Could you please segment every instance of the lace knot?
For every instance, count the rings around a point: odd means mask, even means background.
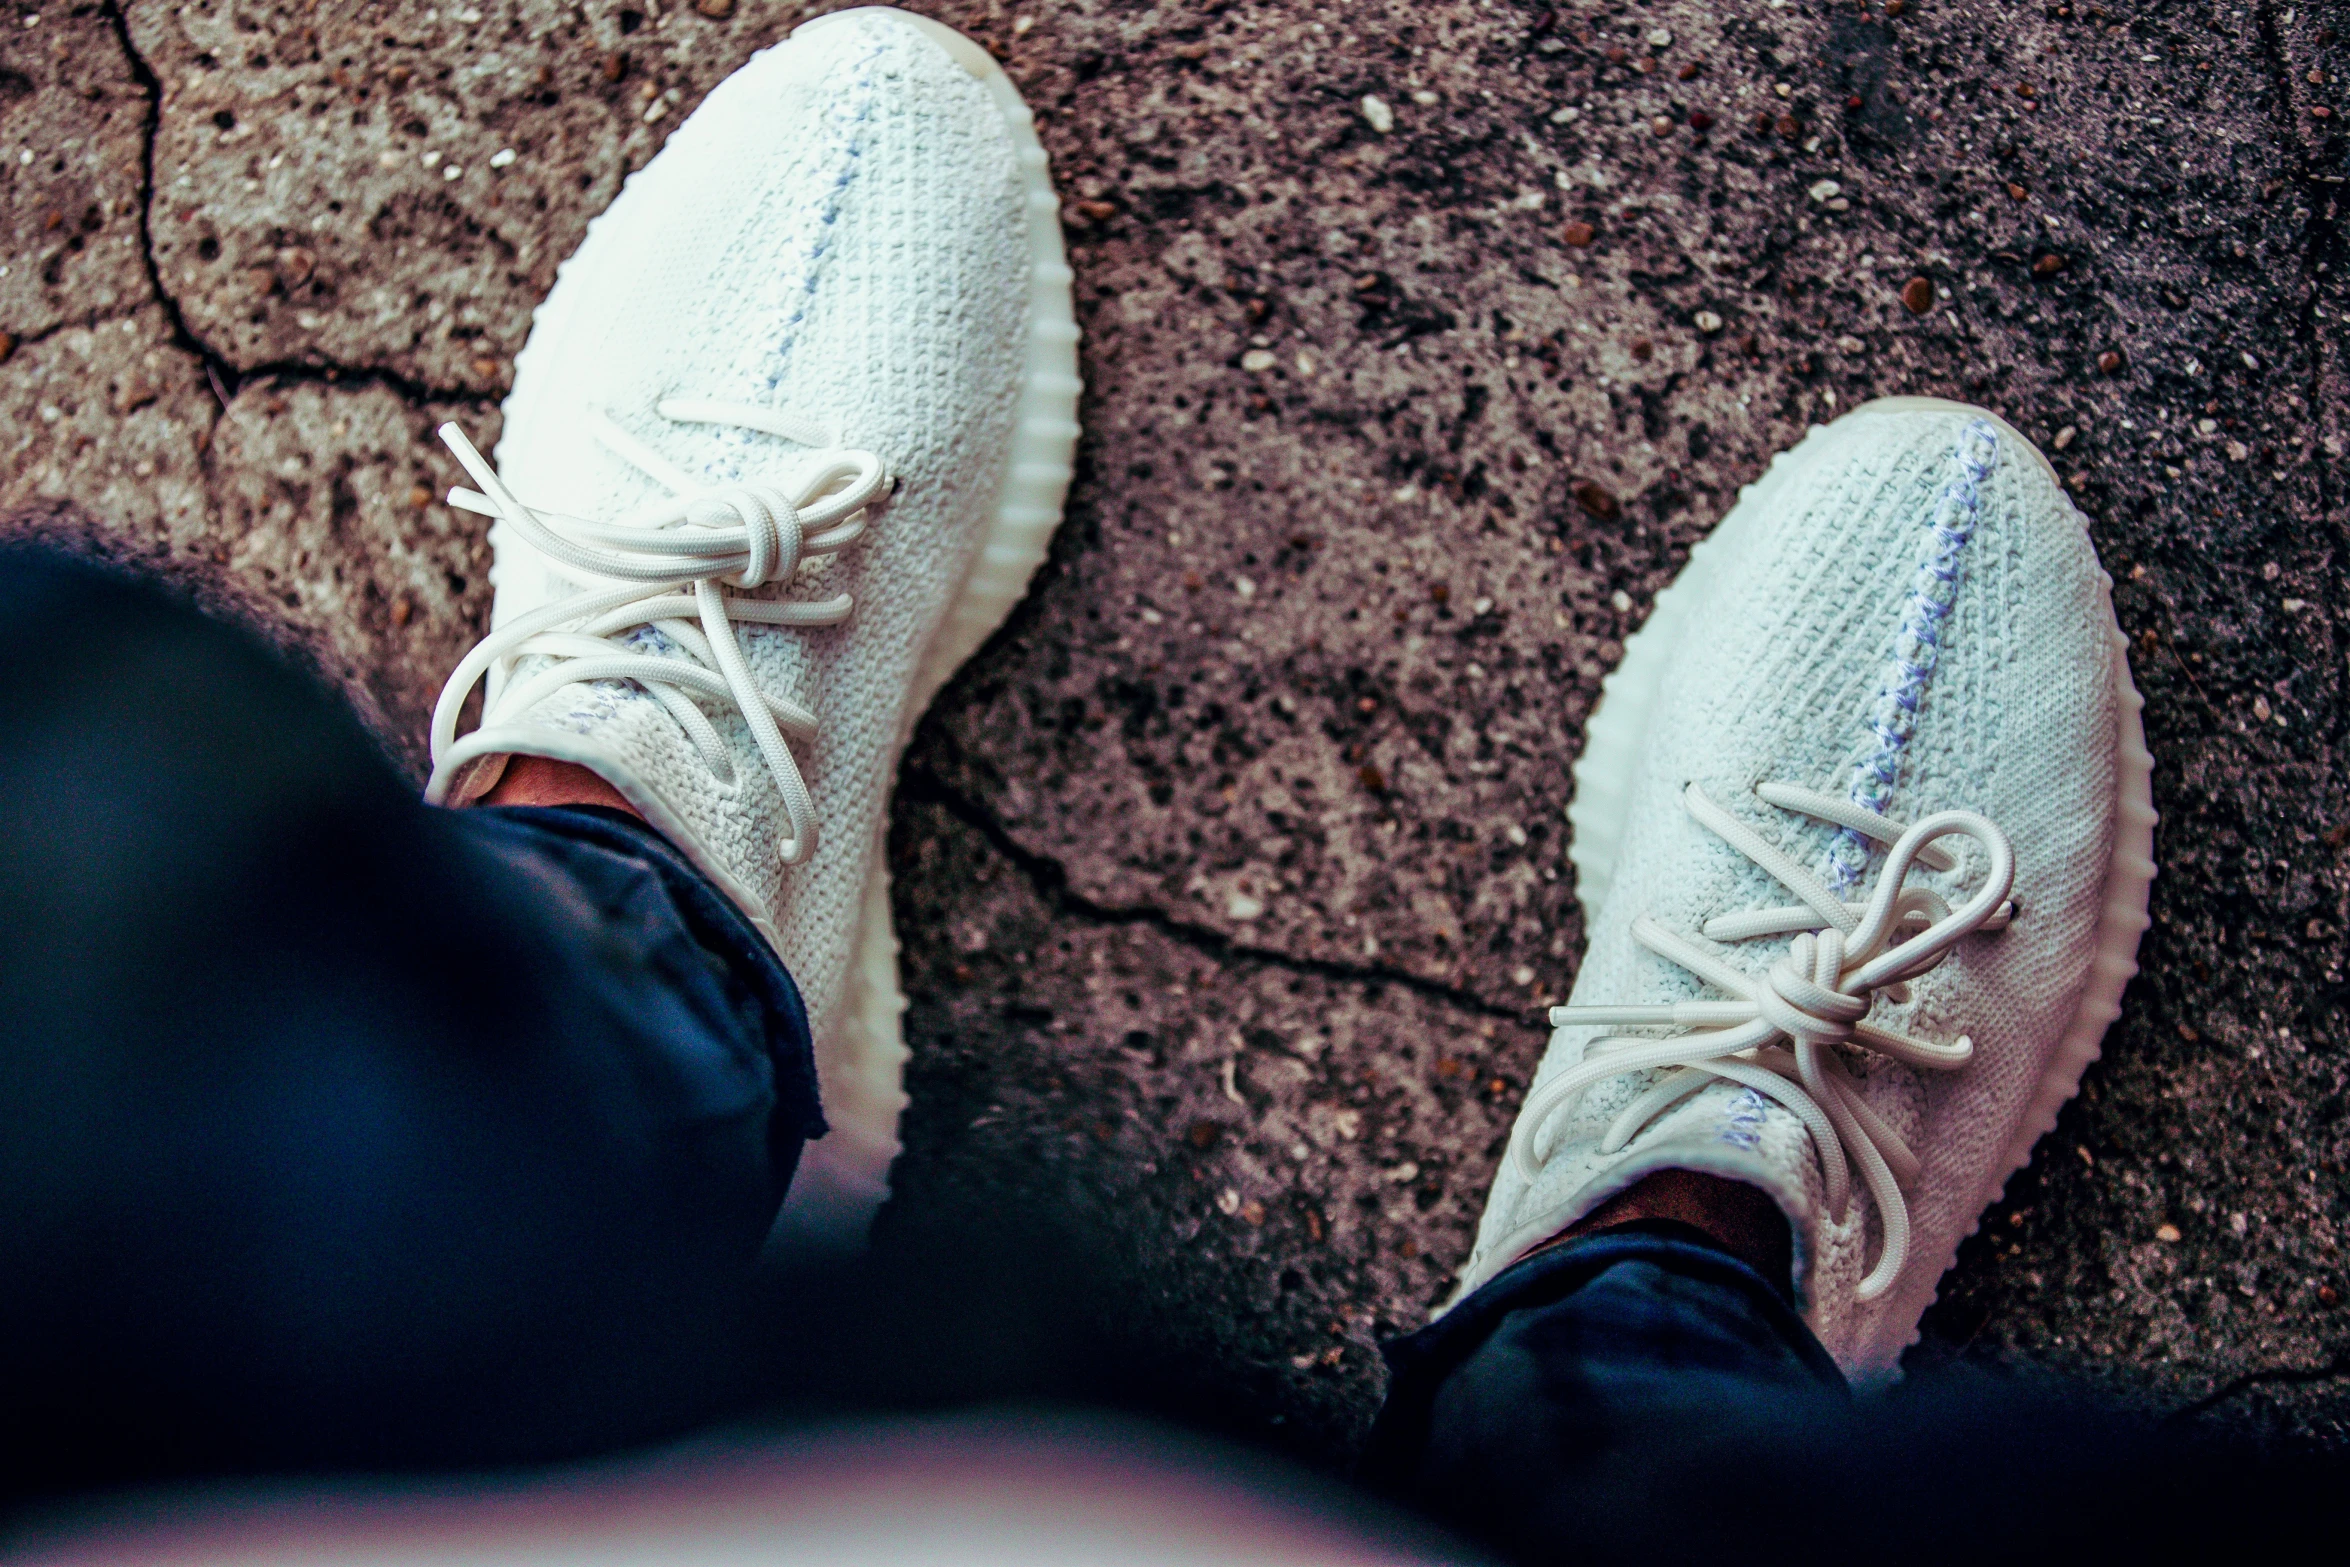
[[[1753,1000],[1760,1014],[1789,1038],[1819,1046],[1842,1044],[1855,1037],[1855,1025],[1871,1011],[1872,995],[1849,993],[1836,987],[1842,974],[1843,934],[1832,929],[1818,935],[1807,933],[1796,935],[1785,954],[1767,970],[1767,983],[1756,988]]]
[[[723,580],[746,591],[789,577],[799,566],[806,535],[798,510],[781,491],[769,485],[744,484],[697,493],[685,502],[686,517],[695,526],[711,529],[742,528],[747,557],[743,570]]]

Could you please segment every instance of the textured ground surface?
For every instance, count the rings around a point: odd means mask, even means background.
[[[1087,435],[1066,528],[1029,604],[942,700],[909,757],[893,839],[916,1055],[898,1226],[1048,1205],[1092,1239],[1142,1324],[1242,1423],[1343,1453],[1378,1395],[1374,1342],[1442,1294],[1580,940],[1561,816],[1583,721],[1626,635],[1738,488],[1809,424],[1876,394],[1931,393],[1985,402],[2052,449],[2116,578],[2160,769],[2156,925],[2108,1057],[1947,1283],[1922,1353],[2026,1357],[2261,1427],[2344,1434],[2350,1411],[2343,960],[2350,916],[2343,224],[2350,5],[1767,0],[1704,4],[978,2],[924,7],[990,42],[1039,110],[1063,186],[1085,341]],[[485,444],[531,309],[590,216],[722,74],[815,8],[776,3],[83,4],[22,0],[0,23],[0,506],[178,568],[285,619],[412,755],[431,693],[487,612],[479,527],[434,500],[449,479],[428,430],[453,415]]]

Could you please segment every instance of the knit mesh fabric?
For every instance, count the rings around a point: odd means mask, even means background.
[[[1868,1307],[1853,1292],[1880,1250],[1879,1219],[1858,1180],[1843,1223],[1829,1216],[1811,1139],[1793,1115],[1742,1086],[1718,1083],[1610,1156],[1597,1151],[1606,1124],[1652,1077],[1611,1078],[1551,1125],[1554,1152],[1530,1184],[1504,1164],[1466,1278],[1488,1277],[1527,1232],[1555,1232],[1656,1167],[1696,1167],[1751,1181],[1776,1195],[1796,1234],[1799,1288],[1811,1326],[1849,1371],[1886,1371],[1913,1335],[1926,1295],[1908,1286],[1946,1269],[2034,1100],[2086,986],[2115,825],[2117,714],[2105,583],[2080,519],[2035,456],[2008,433],[1983,477],[1927,678],[1918,685],[1884,810],[1905,822],[1954,807],[1987,815],[2014,844],[2017,922],[2003,933],[1969,936],[1897,1006],[1880,995],[1873,1018],[1940,1041],[1971,1035],[1975,1059],[1958,1072],[1924,1073],[1874,1057],[1856,1058],[1868,1098],[1923,1159],[1908,1199],[1914,1234],[1902,1283]],[[1629,927],[1643,911],[1758,977],[1786,949],[1786,937],[1717,944],[1696,935],[1709,917],[1794,902],[1784,887],[1689,816],[1682,795],[1691,781],[1817,874],[1851,851],[1836,830],[1758,800],[1755,785],[1776,780],[1847,798],[1860,761],[1881,749],[1873,725],[1920,617],[1915,598],[1955,468],[1986,430],[1962,410],[1864,410],[1814,433],[1750,491],[1715,535],[1722,557],[1671,656],[1636,767],[1613,879],[1571,997],[1582,1004],[1653,1004],[1708,994],[1695,976],[1635,945]],[[1981,881],[1982,853],[1966,839],[1947,838],[1963,861],[1954,873],[1910,872],[1955,907]],[[1573,1065],[1590,1039],[1616,1030],[1583,1026],[1557,1029],[1536,1082]],[[1885,856],[1866,854],[1854,900],[1873,888]]]
[[[869,14],[849,17],[760,54],[720,85],[624,190],[563,268],[521,360],[497,462],[510,488],[534,508],[607,519],[666,491],[588,436],[580,415],[596,408],[701,482],[714,485],[787,473],[802,448],[772,435],[670,422],[654,406],[669,395],[760,404],[829,430],[838,445],[876,451],[900,481],[897,495],[841,556],[759,596],[855,597],[849,621],[823,630],[737,627],[760,686],[803,703],[821,719],[815,738],[790,742],[814,799],[820,841],[812,858],[786,869],[776,851],[785,825],[778,791],[738,712],[701,699],[729,746],[734,777],[718,780],[659,703],[626,682],[567,685],[532,710],[523,723],[583,735],[691,835],[685,849],[755,899],[804,995],[819,1040],[837,1024],[864,886],[875,866],[914,674],[993,517],[1012,432],[1030,305],[1025,189],[1001,115],[982,84],[904,22]],[[496,528],[496,624],[574,591],[574,585],[503,527]],[[658,650],[658,632],[637,632],[640,649]]]

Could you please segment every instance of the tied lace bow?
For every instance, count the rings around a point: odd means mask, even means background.
[[[1783,1105],[1806,1125],[1822,1168],[1830,1216],[1843,1222],[1855,1164],[1883,1220],[1883,1251],[1857,1293],[1866,1302],[1888,1291],[1907,1259],[1909,1223],[1904,1193],[1919,1173],[1918,1158],[1866,1100],[1840,1053],[1866,1052],[1924,1070],[1955,1070],[1972,1059],[1972,1041],[1938,1044],[1869,1020],[1876,996],[1906,1002],[1906,983],[1939,965],[1970,932],[2002,930],[2012,917],[2013,851],[2004,833],[1973,811],[1942,810],[1908,826],[1844,800],[1781,783],[1763,783],[1755,792],[1769,804],[1841,826],[1892,848],[1866,904],[1845,903],[1833,890],[1691,783],[1682,797],[1691,816],[1797,894],[1800,905],[1710,919],[1702,934],[1721,943],[1795,932],[1786,950],[1758,980],[1643,913],[1630,926],[1635,941],[1735,999],[1684,1001],[1659,1005],[1571,1005],[1551,1009],[1553,1025],[1668,1026],[1688,1031],[1668,1036],[1608,1035],[1589,1040],[1579,1061],[1533,1090],[1521,1115],[1509,1154],[1519,1174],[1531,1180],[1550,1151],[1543,1129],[1601,1080],[1652,1070],[1659,1076],[1614,1118],[1599,1146],[1614,1154],[1645,1126],[1716,1079],[1737,1082]],[[1956,911],[1931,890],[1903,885],[1913,865],[1948,872],[1958,863],[1936,840],[1952,836],[1973,838],[1989,858],[1983,885]]]
[[[856,540],[893,482],[883,462],[872,452],[833,447],[825,432],[757,406],[671,397],[656,408],[673,421],[721,425],[777,436],[810,448],[784,481],[705,487],[597,411],[586,416],[590,433],[602,445],[673,492],[604,524],[535,509],[521,503],[453,423],[438,432],[480,489],[454,489],[450,504],[503,522],[552,563],[588,580],[585,589],[495,629],[458,664],[436,704],[431,740],[435,771],[426,796],[439,802],[474,754],[454,754],[458,714],[476,683],[492,678],[480,730],[521,716],[565,684],[625,680],[643,688],[673,716],[716,777],[731,782],[734,768],[723,737],[696,697],[738,710],[779,788],[787,825],[777,851],[784,864],[797,864],[814,851],[817,829],[812,798],[784,736],[811,737],[818,720],[805,706],[760,687],[737,637],[737,623],[782,627],[837,626],[854,608],[849,594],[816,601],[747,596],[762,588],[788,583],[803,562],[828,558]],[[520,680],[509,679],[518,660],[536,657],[548,662]]]

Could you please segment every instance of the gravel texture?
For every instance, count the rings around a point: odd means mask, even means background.
[[[1738,3],[926,4],[997,51],[1038,110],[1062,187],[1084,339],[1086,437],[1064,532],[1030,599],[918,732],[893,829],[917,1096],[888,1237],[983,1214],[1046,1214],[1096,1247],[1121,1313],[1237,1424],[1339,1459],[1377,1400],[1376,1336],[1416,1323],[1444,1291],[1581,938],[1562,818],[1583,719],[1653,596],[1774,450],[1867,397],[1918,392],[1985,403],[2043,443],[2091,520],[2148,700],[2163,862],[2141,977],[2085,1091],[1963,1255],[1917,1353],[2084,1369],[2116,1392],[2264,1430],[2343,1438],[2350,1413],[2350,1285],[2342,1255],[2350,790],[2345,779],[2344,192],[2350,6],[1743,0]],[[818,8],[783,4],[97,5],[25,0],[0,23],[0,510],[182,574],[280,630],[347,686],[409,766],[438,680],[487,614],[479,525],[437,503],[450,475],[428,432],[453,416],[485,443],[530,311],[591,216],[722,74]]]

